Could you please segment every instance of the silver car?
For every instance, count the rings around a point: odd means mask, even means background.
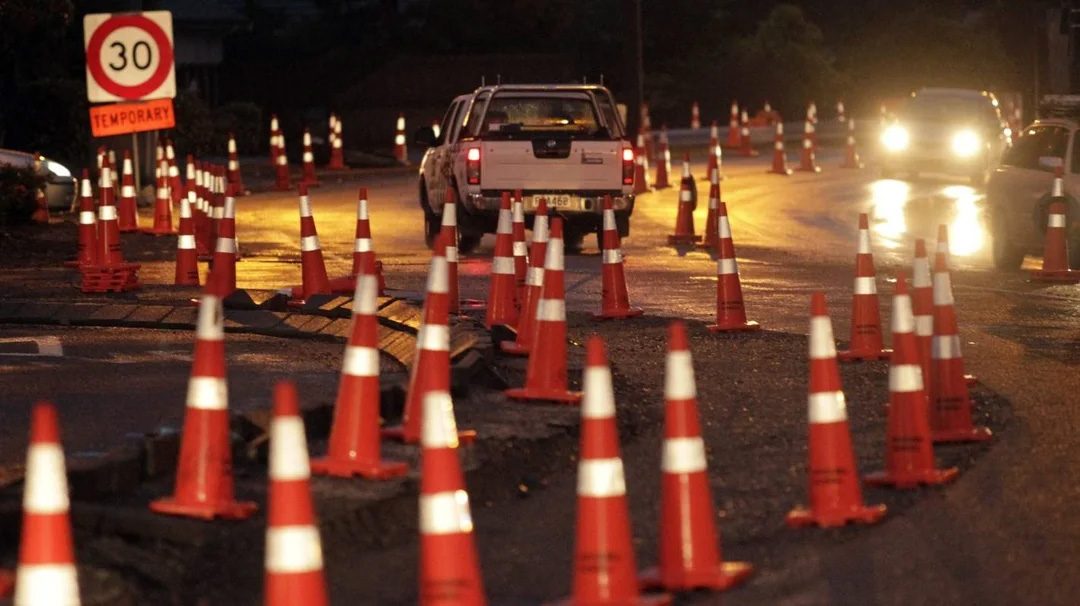
[[[34,168],[37,174],[45,179],[46,184],[45,191],[49,209],[54,210],[66,211],[72,208],[78,190],[77,181],[68,168],[57,162],[42,156],[14,150],[0,148],[0,165],[8,165],[20,168]]]
[[[1037,120],[1021,132],[1009,151],[1005,153],[1000,167],[992,174],[986,190],[988,214],[992,236],[992,250],[995,266],[1001,269],[1019,269],[1026,254],[1041,255],[1054,175],[1059,168],[1063,170],[1065,195],[1067,199],[1067,238],[1071,267],[1080,269],[1080,195],[1080,150],[1076,149],[1077,120],[1063,117]]]

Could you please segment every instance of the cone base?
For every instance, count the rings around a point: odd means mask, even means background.
[[[145,228],[138,230],[140,234],[158,236],[177,235],[178,231],[174,229],[166,230],[156,230],[153,228]]]
[[[385,439],[396,441],[405,444],[419,444],[419,436],[415,439],[411,439],[406,435],[404,426],[397,426],[385,427],[380,430],[380,436]],[[458,430],[458,439],[461,444],[470,444],[476,441],[477,435],[476,430],[470,429]]]
[[[976,384],[978,380],[976,376],[969,374],[965,374],[964,377],[966,384],[970,386]]]
[[[701,235],[688,234],[680,235],[675,234],[667,236],[667,241],[669,245],[688,244],[695,244],[701,242],[702,238]]]
[[[528,356],[532,348],[522,345],[515,341],[502,341],[500,344],[500,349],[505,354],[515,356]]]
[[[626,319],[636,317],[643,315],[643,310],[639,308],[627,307],[607,310],[603,310],[597,313],[592,314],[592,318],[595,320],[622,319]]]
[[[794,172],[790,169],[777,170],[776,168],[768,170],[766,174],[777,174],[787,176],[789,176]]]
[[[982,426],[974,426],[966,428],[943,430],[932,430],[932,440],[935,443],[950,442],[976,442],[988,440],[992,438],[992,432],[989,428]]]
[[[706,328],[711,332],[750,332],[762,329],[760,325],[757,321],[747,321],[745,322],[728,322],[710,325]]]
[[[817,514],[802,507],[797,507],[787,514],[786,521],[787,525],[792,528],[802,528],[817,526],[825,528],[834,527],[840,527],[852,522],[863,524],[873,524],[878,522],[886,515],[886,505],[861,506],[842,511]]]
[[[650,568],[638,575],[642,589],[663,589],[673,591],[707,590],[722,591],[736,587],[748,579],[754,572],[753,566],[746,562],[729,561],[716,564],[715,568],[682,573],[680,578],[670,583],[665,584],[662,580],[659,567]]]
[[[151,511],[156,513],[209,520],[215,519],[240,520],[250,517],[257,511],[258,507],[254,502],[234,501],[214,503],[183,503],[171,497],[152,501],[149,506]]]
[[[673,602],[673,598],[668,594],[662,593],[660,594],[649,594],[638,596],[637,600],[624,603],[620,602],[618,606],[670,606]],[[579,603],[572,597],[553,602],[545,603],[545,606],[578,606]]]
[[[567,404],[579,404],[582,398],[582,392],[575,392],[564,389],[550,388],[535,388],[524,387],[505,390],[504,393],[508,398],[519,400],[536,401],[543,401]]]
[[[1080,283],[1080,271],[1075,270],[1060,270],[1052,271],[1038,270],[1030,272],[1032,280],[1044,282],[1073,283]]]
[[[891,486],[898,489],[913,489],[923,485],[941,485],[952,481],[957,477],[959,472],[958,468],[953,467],[945,469],[930,469],[907,472],[900,474],[888,471],[874,472],[865,476],[864,481],[868,484],[874,486]]]
[[[327,457],[315,459],[310,462],[311,472],[316,475],[326,475],[334,477],[350,478],[356,476],[374,480],[384,480],[404,476],[408,471],[408,465],[403,462],[383,460],[372,462],[365,462],[346,459]]]
[[[880,350],[851,350],[841,351],[837,353],[837,359],[846,362],[866,361],[887,360],[891,357],[892,350],[884,348]]]

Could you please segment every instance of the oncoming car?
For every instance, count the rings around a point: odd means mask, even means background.
[[[71,209],[77,192],[76,180],[68,168],[57,162],[39,155],[7,149],[0,149],[0,165],[8,165],[17,168],[34,168],[36,173],[45,179],[45,193],[49,209],[65,211]]]
[[[896,119],[883,129],[880,137],[882,174],[886,178],[906,174],[917,177],[920,172],[946,173],[966,177],[975,187],[984,185],[1008,146],[1011,134],[1000,114],[997,101],[990,92],[962,89],[940,88],[924,88],[914,93],[896,113]]]

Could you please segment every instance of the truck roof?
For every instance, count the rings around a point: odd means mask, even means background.
[[[572,91],[578,92],[583,91],[598,91],[609,92],[606,86],[590,84],[498,84],[482,86],[474,90],[472,94],[477,94],[483,92],[508,91],[512,92],[519,91],[540,91],[549,92]]]

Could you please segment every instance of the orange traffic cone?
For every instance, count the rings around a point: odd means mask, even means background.
[[[636,195],[646,193],[651,189],[648,180],[648,173],[649,169],[648,162],[648,156],[646,152],[644,135],[639,132],[636,142],[635,154],[634,193]]]
[[[524,291],[528,262],[528,248],[525,235],[526,229],[523,198],[521,190],[516,190],[512,203],[512,219],[513,253],[515,276],[515,297],[516,305],[520,306],[524,296]]]
[[[315,172],[315,167],[312,141],[309,129],[305,128],[302,141],[303,145],[302,158],[302,182],[309,187],[316,187],[320,185]]]
[[[243,196],[245,190],[241,173],[239,160],[237,146],[234,134],[231,131],[228,136],[227,147],[228,156],[227,167],[227,182],[233,186],[234,196]]]
[[[867,213],[860,213],[851,323],[851,337],[848,350],[840,352],[839,359],[843,361],[876,360],[887,359],[891,351],[883,347],[879,303],[876,285],[876,273],[871,249]]]
[[[716,149],[720,147],[718,122],[714,119],[710,126],[710,135],[709,148],[710,154],[714,154]]]
[[[701,128],[700,111],[699,105],[697,101],[693,101],[691,108],[691,113],[690,126],[691,130],[698,130]]]
[[[1066,234],[1067,230],[1067,209],[1062,175],[1060,169],[1054,180],[1051,195],[1051,202],[1048,209],[1047,224],[1044,240],[1044,255],[1041,269],[1032,272],[1033,277],[1040,281],[1065,282],[1080,282],[1080,271],[1071,270],[1069,266],[1069,254]]]
[[[88,170],[83,168],[82,177],[80,183],[78,242],[78,252],[74,265],[79,266],[91,266],[97,263],[98,248],[97,243],[97,232],[95,208],[91,183]]]
[[[300,288],[293,288],[293,298],[305,300],[314,294],[329,294],[331,290],[322,252],[312,212],[311,204],[306,185],[302,183],[298,186],[299,200],[300,224],[301,229],[300,240],[302,271],[302,284]]]
[[[196,240],[194,233],[191,205],[188,198],[181,199],[179,215],[179,232],[177,244],[174,285],[181,286],[198,286],[200,282],[197,259]]]
[[[542,294],[537,306],[533,334],[534,338],[527,365],[525,387],[506,390],[505,394],[512,399],[549,401],[576,405],[581,399],[581,393],[569,391],[567,384],[567,355],[564,280],[563,220],[557,217],[552,220],[544,267]]]
[[[948,226],[944,224],[939,224],[938,229],[937,238],[935,246],[935,254],[939,253],[944,255],[946,267],[947,269],[952,266],[948,234]]]
[[[886,505],[865,506],[860,489],[847,419],[845,400],[841,385],[831,321],[828,315],[824,293],[816,292],[812,296],[809,342],[809,462],[808,469],[810,508],[795,507],[787,516],[787,524],[792,527],[820,526],[825,527],[842,526],[849,522],[876,523],[886,514]]]
[[[846,120],[848,131],[845,150],[845,158],[841,168],[852,169],[861,169],[863,166],[856,149],[855,129],[855,120],[852,118]],[[843,122],[843,116],[841,115],[841,122]]]
[[[51,403],[42,401],[34,405],[31,417],[30,441],[27,453],[22,505],[23,513],[18,565],[15,582],[14,604],[21,606],[52,605],[77,606],[80,602],[69,509],[68,485],[56,409]]]
[[[717,295],[716,324],[708,326],[711,332],[754,331],[761,329],[758,322],[747,320],[733,241],[726,204],[718,202],[718,230],[719,240],[717,248]]]
[[[689,171],[689,155],[687,154],[684,160],[683,169],[683,175],[680,185],[680,193],[674,233],[668,236],[668,244],[676,246],[681,245],[693,245],[701,240],[701,236],[695,235],[693,221],[693,213],[696,208],[696,187],[692,176]]]
[[[668,136],[666,125],[663,125],[659,137],[659,156],[657,161],[656,174],[653,184],[654,189],[664,189],[670,187],[669,178],[671,170],[671,160]]]
[[[310,490],[310,473],[304,425],[300,412],[295,385],[289,381],[280,381],[274,387],[274,400],[269,432],[268,474],[269,478],[265,556],[264,606],[325,606],[328,602],[324,575],[321,541]]]
[[[499,342],[503,352],[512,355],[528,355],[536,335],[536,313],[541,298],[544,272],[544,264],[549,237],[546,198],[540,198],[534,216],[529,263],[517,330],[515,342],[505,341]]]
[[[730,112],[729,124],[726,145],[730,149],[735,150],[741,148],[742,142],[740,123],[740,113],[737,101],[732,101]]]
[[[662,494],[659,530],[659,566],[642,574],[644,584],[674,591],[701,589],[725,590],[744,582],[754,570],[747,562],[726,562],[722,560],[714,506],[709,483],[705,447],[702,437],[697,404],[694,372],[685,326],[677,321],[670,324],[664,389],[665,403],[664,442],[661,461],[662,475]]]
[[[257,511],[255,503],[235,501],[232,468],[224,340],[223,293],[218,290],[215,278],[211,275],[200,300],[193,360],[186,401],[186,409],[173,496],[151,502],[150,509],[157,513],[207,519],[245,519]]]
[[[747,112],[743,110],[740,116],[740,120],[741,124],[740,129],[739,155],[746,157],[754,157],[760,154],[752,148],[752,139]]]
[[[47,199],[43,188],[37,188],[35,196],[35,209],[31,215],[31,222],[39,224],[48,224],[50,219]]]
[[[151,228],[142,230],[146,233],[157,236],[164,235],[173,235],[177,233],[173,226],[172,213],[172,196],[170,190],[168,172],[168,162],[164,159],[159,165],[157,182],[153,224]]]
[[[818,145],[816,131],[816,126],[818,122],[816,111],[816,104],[812,100],[807,107],[806,120],[810,125],[808,137],[811,142],[811,149],[816,156]]]
[[[114,204],[114,192],[111,167],[107,163],[102,166],[100,177],[97,231],[98,250],[96,257],[99,265],[106,266],[120,266],[125,264],[119,234],[117,207]]]
[[[442,210],[440,233],[435,242],[437,242],[440,238],[444,240],[446,261],[447,265],[449,313],[455,315],[461,312],[458,278],[458,237],[456,217],[457,195],[456,188],[451,185],[446,188]]]
[[[485,318],[485,326],[490,329],[495,325],[515,326],[519,315],[515,303],[516,294],[515,271],[513,255],[512,214],[510,192],[503,191],[502,195],[497,227],[495,249],[490,271],[490,279]]]
[[[278,163],[277,159],[279,152],[278,142],[279,130],[279,122],[276,114],[272,114],[270,124],[269,153],[270,151],[270,166],[276,170]]]
[[[218,227],[218,233],[215,245],[215,250],[211,264],[213,275],[219,282],[218,287],[222,295],[226,297],[236,291],[236,273],[237,251],[236,239],[234,186],[229,184],[229,190],[224,200],[223,215]]]
[[[720,187],[718,183],[711,183],[709,192],[708,203],[708,212],[705,224],[703,241],[700,245],[701,248],[710,251],[714,259],[718,254],[718,246],[719,242],[718,229],[719,205],[721,201],[720,196]]]
[[[817,173],[821,171],[820,167],[816,165],[815,132],[815,128],[813,123],[808,118],[804,123],[804,134],[800,156],[800,162],[797,170],[801,172],[812,172]]]
[[[275,164],[275,189],[278,191],[287,191],[291,190],[289,168],[284,136],[280,131],[275,131],[278,133],[275,138],[277,142],[274,158]]]
[[[168,170],[169,188],[172,204],[178,205],[181,199],[184,195],[184,191],[182,186],[179,168],[177,163],[174,146],[171,139],[167,139],[165,143],[165,156],[168,163]]]
[[[403,416],[402,426],[382,429],[381,436],[411,444],[419,443],[422,439],[421,426],[425,398],[434,393],[448,393],[450,389],[449,318],[449,290],[445,252],[448,246],[445,237],[440,235],[433,250],[421,323],[417,333],[416,352],[412,363]],[[475,431],[467,430],[458,435],[463,441],[470,441],[475,438]]]
[[[210,237],[211,249],[216,249],[216,240],[219,234],[220,224],[224,216],[225,192],[224,184],[225,180],[224,172],[220,166],[210,164],[208,173],[209,177],[208,185],[209,187],[209,199]]]
[[[384,295],[386,288],[385,282],[381,268],[382,264],[378,261],[373,247],[368,209],[367,188],[360,188],[358,192],[357,219],[354,240],[354,248],[351,275],[356,276],[360,274],[369,256],[378,281],[378,295]]]
[[[330,154],[327,168],[331,170],[342,170],[346,168],[343,152],[342,123],[340,119],[336,115],[332,113],[330,118],[331,122],[330,133],[332,137]]]
[[[912,303],[915,326],[916,339],[924,387],[924,393],[929,403],[929,395],[932,391],[932,370],[931,361],[933,334],[933,289],[930,265],[924,239],[915,239],[915,254],[912,266]]]
[[[935,254],[933,281],[934,316],[934,333],[932,351],[932,375],[930,400],[931,408],[931,425],[934,442],[984,441],[991,437],[991,431],[986,427],[973,425],[971,410],[973,405],[964,374],[964,362],[961,349],[950,276],[944,252]]]
[[[209,203],[208,173],[201,162],[196,162],[194,170],[194,195],[192,208],[194,229],[197,253],[199,260],[209,260],[212,256],[212,227],[210,214],[212,210]]]
[[[404,165],[408,165],[409,163],[406,140],[405,128],[406,128],[405,118],[403,114],[399,114],[396,123],[394,142],[394,157],[399,164]]]
[[[846,120],[845,111],[845,107],[842,100],[838,100],[836,105],[837,115],[837,121],[843,124]]]
[[[712,129],[714,131],[708,151],[707,172],[707,181],[711,184],[719,184],[721,179],[720,170],[720,166],[722,159],[722,149],[716,141],[718,141],[716,131],[718,130],[714,121]]]
[[[423,606],[484,606],[486,602],[475,541],[473,521],[458,454],[459,437],[449,388],[432,388],[424,393],[418,413],[423,414],[422,427],[419,502],[420,559],[419,568],[419,603]]]
[[[576,537],[574,553],[574,576],[570,604],[614,605],[670,604],[672,598],[665,594],[645,597],[640,594],[632,538],[623,467],[618,438],[612,382],[603,340],[593,335],[586,343],[587,366],[584,375],[584,399],[581,409],[580,456],[578,464]]]
[[[776,128],[774,140],[774,153],[772,166],[769,172],[773,174],[789,175],[793,172],[787,167],[786,158],[786,153],[784,148],[783,133],[783,123],[778,121],[776,124]]]
[[[120,195],[118,205],[118,220],[119,232],[124,233],[138,231],[138,220],[136,195],[131,155],[130,151],[125,150],[123,156]]]
[[[345,477],[356,475],[371,479],[388,479],[404,475],[408,469],[405,463],[382,460],[380,453],[380,403],[377,298],[378,287],[373,258],[367,257],[356,279],[356,289],[352,305],[352,320],[349,339],[346,345],[327,454],[324,458],[311,462],[314,473]]]
[[[600,312],[593,314],[593,319],[622,319],[640,316],[644,311],[630,306],[623,263],[623,258],[618,231],[616,225],[612,197],[605,194],[603,209],[602,258],[602,303]]]
[[[888,409],[888,425],[886,443],[886,470],[867,475],[866,482],[875,485],[891,485],[897,488],[915,488],[922,484],[942,484],[955,479],[959,471],[955,468],[936,469],[929,425],[927,402],[922,376],[922,369],[915,330],[915,318],[904,272],[900,271],[897,275],[892,312],[892,328],[894,349],[890,363],[889,376],[890,403]]]

